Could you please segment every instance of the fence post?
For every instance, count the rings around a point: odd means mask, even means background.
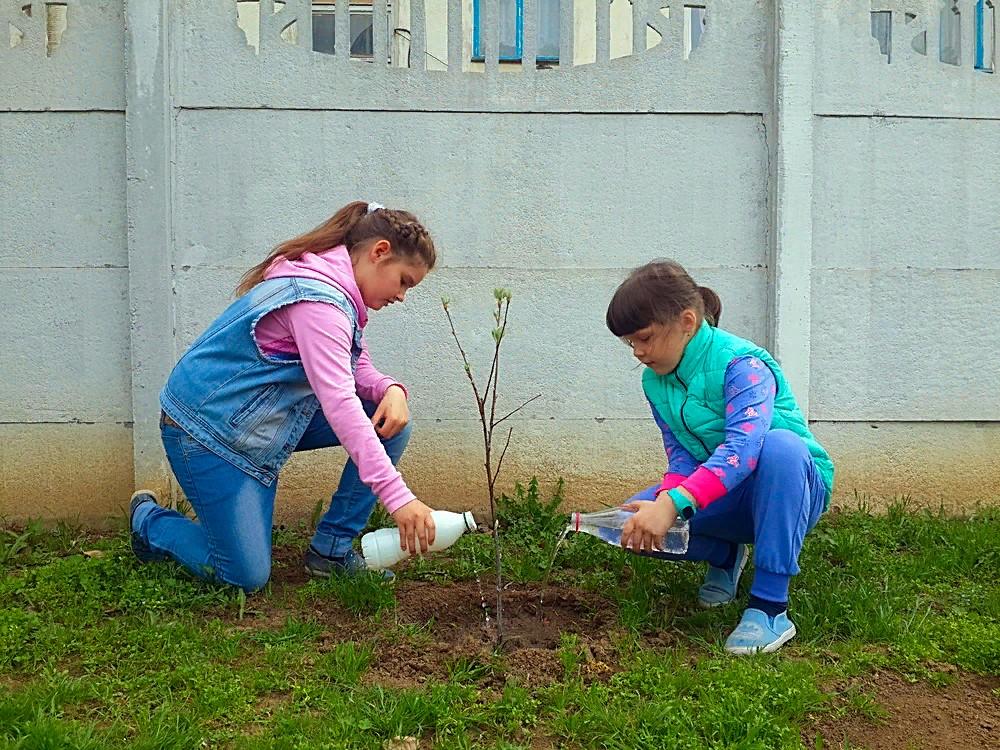
[[[767,147],[771,152],[771,233],[771,346],[808,418],[810,378],[811,291],[813,200],[813,106],[815,10],[812,0],[776,0],[774,20],[774,84],[772,112]]]
[[[159,438],[159,391],[174,361],[172,282],[172,187],[171,154],[173,145],[172,108],[170,92],[171,48],[167,0],[126,1],[126,194],[128,237],[134,473],[136,485],[165,492],[170,488],[169,474]]]

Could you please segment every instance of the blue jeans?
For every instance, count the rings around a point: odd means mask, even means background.
[[[772,601],[786,601],[789,578],[799,573],[798,558],[805,536],[816,524],[825,507],[826,489],[804,441],[789,430],[771,430],[766,434],[756,469],[741,483],[691,518],[688,551],[683,555],[654,554],[665,559],[705,561],[717,565],[728,557],[734,543],[753,543],[755,576],[750,593]],[[654,500],[658,484],[635,495],[630,500]]]
[[[250,592],[258,590],[268,582],[271,569],[272,524],[276,484],[266,486],[210,451],[177,426],[161,425],[161,436],[172,471],[197,515],[197,522],[172,509],[144,503],[136,513],[134,527],[153,549],[164,553],[201,578],[229,583]],[[375,494],[360,479],[354,461],[348,460],[327,510],[317,528],[311,544],[323,555],[341,556],[351,548],[354,539],[365,526],[376,502]],[[296,451],[338,446],[340,441],[319,409],[297,445]],[[409,425],[394,437],[381,440],[394,466],[398,462],[409,439],[410,429]],[[372,415],[378,405],[363,401],[366,413]]]

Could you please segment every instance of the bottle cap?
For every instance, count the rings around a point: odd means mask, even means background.
[[[396,549],[386,549],[389,547],[398,548],[398,540],[391,539],[377,533],[372,532],[363,536],[361,542],[362,554],[369,569],[378,570],[386,568],[396,561],[393,554]]]
[[[463,514],[463,516],[467,530],[470,531],[475,531],[478,529],[478,525],[472,512],[468,511]]]

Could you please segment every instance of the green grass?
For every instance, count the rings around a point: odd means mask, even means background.
[[[417,687],[397,687],[373,676],[391,674],[393,665],[378,663],[385,642],[404,642],[417,651],[433,647],[435,622],[405,622],[397,616],[396,588],[371,575],[355,580],[312,581],[280,594],[272,590],[246,600],[224,587],[195,582],[173,564],[137,565],[123,535],[102,537],[69,525],[0,529],[0,748],[381,748],[385,738],[416,735],[424,748],[525,748],[548,745],[589,748],[797,748],[815,716],[851,714],[877,721],[883,713],[872,695],[854,686],[835,699],[823,686],[885,668],[934,684],[947,684],[959,672],[1000,675],[1000,511],[985,509],[962,519],[895,506],[885,515],[851,512],[825,518],[807,540],[791,599],[799,637],[777,655],[739,660],[723,653],[720,644],[739,616],[739,605],[705,612],[693,605],[702,570],[696,564],[666,564],[626,555],[590,537],[571,538],[557,553],[554,545],[566,519],[558,513],[561,485],[546,494],[533,481],[501,502],[507,579],[526,585],[542,581],[555,554],[549,585],[593,592],[617,609],[617,624],[605,635],[613,647],[613,668],[600,679],[592,676],[585,634],[564,633],[552,653],[553,673],[544,685],[526,684],[511,674],[507,653],[445,656],[440,675]],[[398,588],[412,581],[466,581],[491,575],[493,544],[487,535],[464,536],[448,553],[413,562],[400,571]],[[275,532],[278,544],[305,546],[305,528]],[[332,632],[316,614],[338,611],[351,632]],[[266,609],[283,615],[259,619],[239,615]]]

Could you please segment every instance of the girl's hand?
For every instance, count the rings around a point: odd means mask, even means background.
[[[624,548],[637,553],[659,551],[659,544],[675,521],[678,515],[673,501],[666,492],[660,492],[655,502],[634,502],[621,506],[627,510],[634,511],[635,515],[627,521],[622,530],[621,543]]]
[[[409,423],[409,411],[405,392],[402,388],[393,385],[389,387],[371,419],[378,435],[383,438],[390,438],[396,435]]]
[[[427,506],[417,499],[413,499],[392,514],[394,520],[399,530],[401,549],[411,554],[417,554],[419,541],[419,552],[427,553],[429,545],[434,543],[436,529],[434,521],[431,515],[432,509]]]

